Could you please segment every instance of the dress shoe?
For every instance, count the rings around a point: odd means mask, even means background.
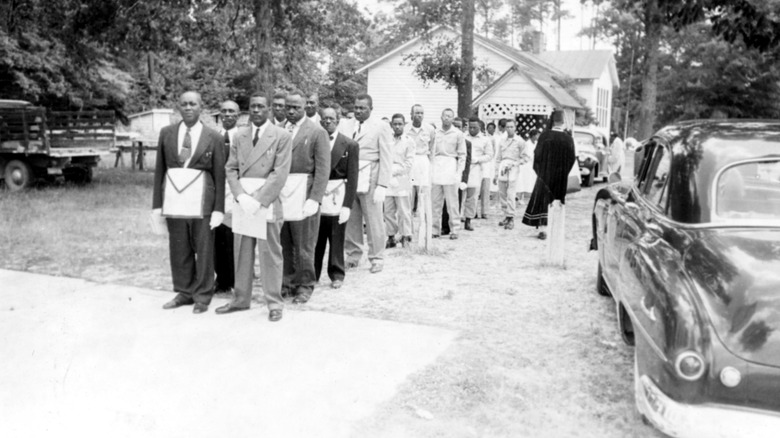
[[[412,236],[402,236],[401,239],[401,243],[402,247],[406,247],[408,245],[406,244],[411,244],[412,240]]]
[[[397,246],[397,243],[394,237],[395,236],[388,236],[385,249],[394,248]]]
[[[511,218],[507,218],[504,228],[507,230],[512,230],[514,227],[514,219],[510,217]]]
[[[196,314],[200,314],[205,312],[209,309],[207,304],[199,303],[195,303],[193,309],[193,313]]]
[[[306,292],[302,292],[298,294],[297,294],[293,300],[292,302],[295,304],[303,304],[307,303],[310,299],[311,297],[311,293]]]
[[[537,237],[541,240],[545,240],[547,237],[546,233],[543,231],[539,233]]]
[[[505,217],[505,219],[504,219],[497,224],[500,226],[505,226],[507,222],[510,218],[509,217]]]
[[[236,306],[231,302],[227,304],[219,307],[215,310],[216,315],[217,314],[226,314],[234,312],[247,310],[251,307],[248,306],[244,307]]]
[[[464,229],[468,231],[474,231],[474,229],[471,223],[471,219],[469,218],[468,217],[465,221]]]
[[[482,214],[481,217],[481,219],[488,219],[488,218],[487,214]]]
[[[456,240],[458,239],[458,235],[455,233],[451,233],[449,237],[450,240]]]
[[[358,262],[348,261],[346,264],[346,269],[353,269],[358,267]]]
[[[174,299],[168,302],[163,305],[163,309],[164,309],[168,310],[187,305],[190,305],[194,303],[194,301],[190,300],[189,301],[176,297]]]
[[[282,309],[272,309],[269,311],[269,315],[268,317],[269,321],[274,322],[276,322],[282,319]]]
[[[372,265],[370,269],[370,273],[377,273],[382,271],[383,269],[383,264],[379,263],[372,263]]]
[[[334,280],[331,285],[331,288],[334,289],[338,289],[342,287],[343,283],[343,281],[341,280]]]
[[[440,235],[438,234],[432,234],[432,238],[434,238],[435,239],[440,237]]]

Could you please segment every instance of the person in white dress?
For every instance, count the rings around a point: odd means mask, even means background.
[[[530,157],[529,161],[519,167],[519,172],[517,186],[517,197],[521,205],[525,203],[527,199],[529,199],[535,185],[537,176],[533,168],[533,160],[534,152],[540,133],[537,129],[532,129],[529,133],[528,141],[526,143],[526,152]]]

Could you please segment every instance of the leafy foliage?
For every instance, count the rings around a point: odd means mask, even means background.
[[[403,62],[414,67],[415,75],[427,84],[433,82],[442,82],[446,88],[456,88],[465,74],[475,74],[477,78],[494,77],[496,72],[485,63],[476,63],[471,72],[465,71],[460,55],[461,45],[459,39],[451,38],[441,35],[429,38],[418,51],[404,55]]]

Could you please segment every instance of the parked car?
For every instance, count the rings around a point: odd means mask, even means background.
[[[608,177],[606,159],[607,161],[607,153],[605,145],[603,141],[604,135],[594,128],[589,127],[575,126],[572,131],[578,163],[582,180],[582,186],[591,187],[597,178],[602,178],[605,182]]]
[[[676,437],[775,437],[780,429],[780,225],[780,121],[727,121],[691,121],[665,127],[644,143],[636,178],[611,183],[597,193],[593,214],[593,247],[598,250],[597,291],[614,298],[619,331],[625,343],[635,346],[634,384],[637,410],[663,433]]]

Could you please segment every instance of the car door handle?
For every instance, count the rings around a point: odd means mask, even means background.
[[[656,322],[657,319],[654,312],[655,308],[652,306],[648,307],[646,303],[647,296],[646,295],[642,298],[640,306],[642,310],[647,316],[651,321]]]

